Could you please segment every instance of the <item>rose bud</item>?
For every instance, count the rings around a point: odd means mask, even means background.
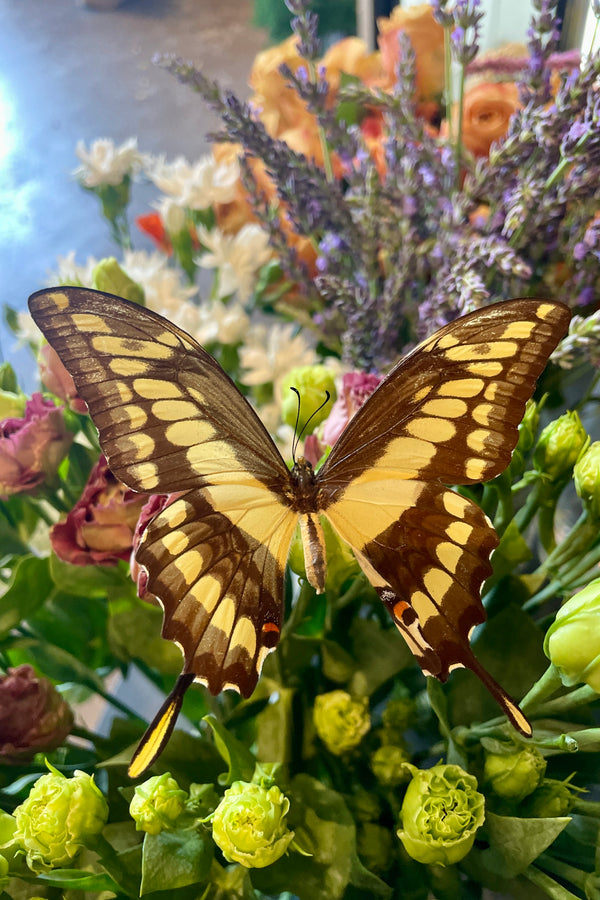
[[[162,831],[171,829],[184,810],[188,796],[186,791],[181,789],[176,780],[166,771],[160,775],[151,777],[142,784],[136,787],[134,796],[130,804],[129,812],[136,824],[136,830],[146,832],[150,834],[158,834]]]
[[[50,751],[59,746],[70,732],[73,722],[73,712],[48,679],[36,676],[34,669],[27,664],[8,670],[7,674],[0,678],[0,759],[6,763],[16,763],[32,758],[38,751]]]
[[[318,735],[332,754],[341,755],[355,748],[370,729],[371,725],[367,698],[353,699],[350,694],[342,690],[336,690],[316,697],[313,716],[314,724]]]
[[[276,861],[287,851],[295,833],[289,830],[286,819],[290,804],[288,799],[276,785],[267,788],[257,784],[237,781],[227,790],[212,816],[213,838],[229,862],[236,862],[247,868],[262,868]]]
[[[554,621],[545,636],[544,651],[559,672],[563,684],[570,687],[582,683],[586,683],[600,694],[600,578],[594,580],[564,603],[557,613]]]

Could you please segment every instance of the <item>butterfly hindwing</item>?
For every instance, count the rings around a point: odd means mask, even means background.
[[[176,642],[185,654],[185,670],[190,671],[215,694],[227,688],[234,688],[247,698],[255,687],[266,654],[276,646],[280,634],[284,570],[297,517],[273,495],[258,488],[218,485],[213,488],[188,492],[171,503],[151,521],[145,532],[136,559],[148,571],[148,590],[160,598],[164,611],[163,636]]]

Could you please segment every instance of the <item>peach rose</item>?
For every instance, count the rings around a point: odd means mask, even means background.
[[[306,65],[305,60],[298,53],[297,36],[293,35],[285,41],[258,54],[255,58],[249,77],[249,84],[255,93],[249,101],[258,108],[261,120],[271,135],[277,138],[283,130],[295,126],[299,120],[309,115],[304,103],[287,83],[284,77],[279,70],[281,65],[285,63],[293,72]]]
[[[389,18],[380,17],[377,21],[379,32],[378,42],[380,48],[383,68],[390,84],[396,80],[396,71],[400,50],[398,39],[399,32],[404,32],[410,40],[416,55],[416,100],[428,100],[436,97],[442,92],[444,85],[444,28],[434,19],[433,10],[428,3],[408,8],[395,6]]]
[[[326,52],[321,61],[321,65],[326,69],[326,76],[330,89],[330,95],[335,94],[340,87],[341,72],[358,77],[364,85],[379,84],[384,80],[385,74],[382,63],[381,54],[377,52],[369,53],[365,42],[357,37],[348,37],[334,43]]]
[[[492,143],[501,139],[507,132],[511,116],[521,108],[517,85],[513,82],[480,82],[465,92],[463,111],[462,139],[465,147],[476,156],[487,156]],[[439,132],[442,137],[448,136],[448,125],[444,121]]]

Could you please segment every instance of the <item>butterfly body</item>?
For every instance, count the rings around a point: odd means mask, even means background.
[[[138,775],[159,752],[173,724],[184,691],[192,679],[204,683],[214,693],[232,687],[247,697],[253,691],[266,655],[276,646],[281,628],[284,571],[295,528],[300,524],[308,580],[319,591],[324,591],[326,566],[322,516],[350,547],[425,672],[444,680],[456,665],[471,668],[486,684],[515,726],[526,735],[532,730],[519,709],[476,660],[468,641],[470,630],[485,619],[479,590],[491,571],[490,556],[499,538],[479,506],[446,485],[470,485],[495,477],[509,464],[526,404],[553,349],[567,330],[570,314],[564,305],[550,301],[514,300],[490,306],[450,323],[401,360],[353,417],[317,473],[301,456],[290,471],[258,416],[215,360],[184,331],[142,307],[96,291],[67,287],[38,292],[29,299],[32,315],[71,373],[99,431],[101,444],[116,477],[137,491],[180,494],[148,524],[136,561],[148,571],[148,590],[159,598],[164,608],[163,635],[180,645],[185,659],[183,676],[158,715],[131,766]]]

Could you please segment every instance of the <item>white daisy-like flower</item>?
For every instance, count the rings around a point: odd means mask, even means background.
[[[226,304],[219,300],[215,300],[199,308],[199,323],[192,335],[202,344],[209,344],[217,342],[224,344],[238,344],[246,337],[250,324],[250,320],[240,303],[232,303]]]
[[[154,208],[158,211],[165,230],[170,235],[177,235],[185,229],[187,225],[187,217],[185,208],[170,196],[165,196],[153,204]]]
[[[250,330],[245,344],[240,350],[240,360],[243,371],[240,380],[249,387],[274,382],[277,403],[278,386],[285,375],[294,367],[316,364],[317,358],[315,351],[303,333],[294,333],[297,327],[291,323],[278,323],[268,326],[259,324]]]
[[[114,142],[109,139],[102,138],[94,141],[88,150],[83,141],[78,141],[75,153],[82,163],[73,173],[83,186],[90,188],[94,188],[106,185],[118,186],[126,176],[135,174],[142,165],[142,156],[138,150],[136,138],[130,138],[119,146],[115,146]]]
[[[146,162],[146,175],[163,192],[175,200],[180,206],[195,210],[204,210],[216,203],[228,203],[234,199],[240,172],[238,161],[218,163],[211,154],[206,154],[195,163],[191,163],[181,156],[170,162],[163,156],[153,158]]]
[[[66,256],[57,258],[57,269],[47,273],[46,281],[49,286],[62,285],[80,285],[86,287],[91,287],[93,283],[93,274],[94,270],[98,264],[98,260],[94,257],[88,257],[86,261],[82,264],[77,263],[75,257],[75,251],[70,251]]]
[[[43,337],[42,333],[29,312],[21,311],[17,313],[17,320],[18,338],[17,347],[21,346],[26,343],[32,343],[35,345],[41,345]]]
[[[144,289],[147,307],[175,322],[178,316],[182,316],[182,309],[191,305],[188,300],[197,293],[197,286],[183,285],[178,271],[168,265],[167,258],[159,253],[150,253],[143,251],[129,251],[125,250],[122,266],[128,275]]]
[[[209,250],[198,257],[197,262],[201,267],[218,269],[218,296],[224,298],[236,292],[243,301],[251,295],[255,284],[258,271],[272,256],[268,233],[257,224],[248,222],[234,235],[227,234],[217,228],[209,230],[201,226],[197,229],[200,242]]]

